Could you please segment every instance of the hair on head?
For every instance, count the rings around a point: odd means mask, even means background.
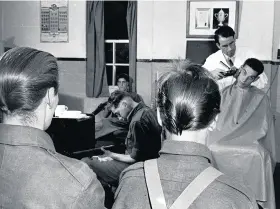
[[[128,83],[129,81],[129,76],[127,74],[123,73],[119,74],[117,77],[117,82],[120,78],[124,78]]]
[[[117,90],[113,92],[108,99],[108,103],[109,103],[115,107],[117,107],[119,105],[120,101],[126,97],[128,97],[132,98],[130,94],[129,93],[124,91]]]
[[[243,65],[245,66],[246,65],[250,67],[255,71],[259,74],[258,75],[262,74],[264,70],[264,66],[262,62],[259,60],[255,58],[250,58],[246,60]]]
[[[158,82],[158,86],[157,103],[162,121],[163,126],[171,133],[179,135],[185,130],[199,130],[208,127],[215,117],[220,111],[220,102],[221,98],[218,86],[212,77],[211,74],[200,65],[192,63],[188,61],[177,61],[172,64],[171,71],[166,73],[161,76]]]
[[[40,104],[46,93],[49,88],[54,87],[56,94],[58,90],[58,68],[56,58],[51,54],[36,49],[25,47],[16,47],[6,52],[2,57],[0,61],[0,109],[5,114],[16,114],[28,117],[33,114],[32,113]]]
[[[225,26],[221,26],[215,31],[214,35],[214,39],[216,44],[219,44],[219,38],[222,37],[226,38],[230,37],[234,37],[235,35],[235,31],[230,27],[226,25]]]

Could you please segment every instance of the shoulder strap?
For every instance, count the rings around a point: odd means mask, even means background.
[[[157,161],[156,159],[151,159],[153,160],[148,160],[144,162],[144,169],[145,177],[149,195],[149,198],[151,203],[152,209],[167,209],[167,208],[162,187],[161,185],[160,178],[158,170]]]
[[[180,209],[184,208],[187,209],[195,200],[214,180],[219,177],[222,173],[216,169],[210,166],[200,173],[188,186],[174,202],[170,209]],[[150,160],[144,162],[144,169],[147,187],[152,208],[155,209],[167,209],[166,202],[164,196],[163,190],[161,184],[158,170],[157,161],[158,160],[154,159]]]
[[[186,209],[190,207],[190,206],[205,189],[217,178],[221,175],[222,175],[222,173],[216,169],[210,166],[200,173],[187,187],[176,200],[170,208],[171,209],[180,209],[184,208]]]

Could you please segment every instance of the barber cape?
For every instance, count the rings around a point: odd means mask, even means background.
[[[206,60],[203,66],[205,68],[210,71],[212,71],[218,68],[218,69],[222,69],[226,71],[228,70],[225,66],[220,63],[221,60],[224,63],[229,66],[227,62],[228,57],[223,54],[221,50],[218,50],[218,51],[210,55]],[[252,52],[247,49],[239,47],[236,47],[236,52],[233,58],[232,57],[232,61],[235,67],[240,68],[243,63],[249,58],[256,58],[256,57]],[[253,82],[252,85],[257,87],[257,88],[261,89],[265,88],[268,82],[268,81],[267,77],[265,73],[262,73],[257,81]],[[220,89],[221,90],[228,86],[233,84],[236,80],[233,76],[229,76],[229,77],[224,78],[217,81],[218,84]]]
[[[221,106],[221,112],[218,116],[216,129],[210,133],[208,141],[209,149],[211,150],[216,168],[222,172],[242,182],[255,193],[257,201],[265,208],[275,209],[275,200],[273,179],[273,175],[276,159],[274,127],[274,123],[269,100],[266,94],[257,88],[252,86],[246,89],[242,89],[235,85],[232,85],[225,88],[221,93],[222,97]]]

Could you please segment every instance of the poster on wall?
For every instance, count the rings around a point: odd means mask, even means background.
[[[68,42],[69,30],[68,25],[69,27],[68,20],[69,22],[68,11],[68,0],[41,0],[40,9],[41,13],[40,15],[41,23],[40,27],[41,27],[40,41],[43,42],[59,43],[64,42]]]
[[[226,0],[228,1],[220,0],[211,1],[205,0],[189,0],[187,4],[187,38],[213,38],[215,30],[220,26],[227,25],[231,27],[236,31],[236,35],[238,36],[238,24],[239,6],[239,2],[235,0]]]

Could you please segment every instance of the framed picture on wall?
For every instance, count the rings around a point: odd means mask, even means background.
[[[215,30],[219,27],[225,25],[232,27],[235,31],[238,36],[238,24],[239,6],[239,2],[234,0],[218,0],[214,1],[200,0],[189,0],[187,3],[187,38],[213,38]]]
[[[56,43],[57,42],[68,42],[68,38],[69,34],[68,25],[69,18],[68,15],[68,0],[41,0],[40,3],[40,12],[41,28],[40,39],[41,43],[46,42]]]

